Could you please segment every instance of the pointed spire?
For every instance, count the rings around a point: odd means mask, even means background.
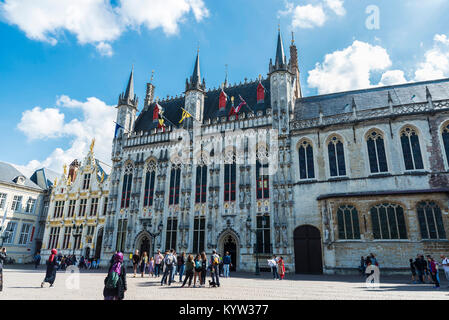
[[[200,71],[199,54],[199,50],[198,48],[194,69],[191,80],[191,83],[194,84],[200,83],[201,76]]]
[[[134,85],[133,76],[134,70],[134,66],[133,64],[132,69],[129,79],[127,87],[124,98],[129,100],[129,101],[134,99]]]
[[[134,92],[134,66],[133,64],[132,68],[127,86],[125,93],[122,93],[119,97],[119,105],[128,105],[133,106],[137,109],[138,100]]]
[[[279,28],[278,33],[277,47],[276,54],[275,65],[280,66],[284,65],[286,64],[282,38],[281,33]]]
[[[186,91],[191,90],[204,90],[205,88],[205,83],[204,78],[202,82],[201,81],[200,65],[199,58],[199,48],[198,46],[196,59],[192,76],[191,75],[190,80],[189,82],[187,78],[186,85]]]

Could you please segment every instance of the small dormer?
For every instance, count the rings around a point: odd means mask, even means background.
[[[16,176],[13,180],[13,182],[19,185],[24,185],[26,180],[26,177],[22,175],[18,175],[20,176]]]

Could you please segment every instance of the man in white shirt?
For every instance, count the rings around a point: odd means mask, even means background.
[[[443,255],[440,256],[442,260],[441,264],[443,268],[445,275],[446,278],[449,282],[449,259],[447,258]]]

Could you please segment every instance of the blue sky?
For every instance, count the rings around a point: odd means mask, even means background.
[[[3,44],[0,50],[0,107],[1,161],[14,163],[26,173],[44,165],[61,172],[62,164],[84,156],[91,138],[96,137],[96,151],[99,159],[109,163],[117,97],[125,88],[131,67],[135,68],[135,89],[142,106],[146,84],[155,69],[156,96],[162,97],[183,93],[186,78],[191,74],[198,43],[200,47],[201,70],[208,88],[218,87],[224,79],[227,63],[230,83],[257,78],[259,74],[266,75],[270,58],[274,57],[278,24],[280,22],[287,53],[292,31],[299,51],[302,89],[305,96],[403,82],[449,77],[449,32],[447,22],[449,2],[441,0],[370,0],[305,0],[301,1],[267,0],[129,0],[125,2],[102,0],[0,0],[0,36]],[[379,14],[379,29],[367,29],[366,21],[374,13],[365,11],[373,3]]]

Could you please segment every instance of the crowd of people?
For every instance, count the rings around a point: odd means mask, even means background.
[[[133,266],[134,278],[139,272],[142,278],[146,275],[150,277],[162,277],[161,285],[167,284],[171,286],[171,283],[176,282],[176,276],[179,276],[179,282],[188,281],[190,287],[192,278],[194,283],[194,288],[198,279],[199,286],[204,286],[207,272],[209,272],[214,283],[219,287],[219,278],[223,277],[227,278],[230,277],[230,267],[232,267],[232,260],[228,251],[223,257],[214,250],[209,260],[204,252],[194,255],[183,253],[179,254],[173,249],[165,251],[163,255],[159,249],[153,257],[149,257],[146,251],[141,254],[137,249],[131,257],[130,256]]]
[[[220,277],[229,278],[232,265],[232,260],[228,251],[222,258],[214,249],[212,255],[208,258],[205,252],[199,253],[194,256],[184,252],[177,254],[175,249],[166,250],[163,255],[159,249],[153,257],[149,257],[147,252],[140,253],[138,249],[130,257],[133,267],[133,277],[137,277],[138,272],[142,278],[146,276],[156,278],[161,277],[161,286],[165,285],[169,286],[176,281],[176,275],[182,288],[186,286],[191,287],[193,282],[193,287],[205,287],[208,272],[211,278],[209,281],[209,287],[220,287]],[[117,251],[111,259],[103,293],[105,300],[122,300],[127,289],[126,272],[123,253]]]
[[[442,267],[446,278],[449,282],[449,260],[446,256],[442,255],[440,257],[442,262],[437,262],[431,255],[427,255],[425,259],[423,254],[418,254],[414,261],[412,258],[409,260],[410,264],[411,278],[413,283],[418,283],[422,284],[427,282],[434,284],[434,288],[436,289],[440,288],[439,268]]]

